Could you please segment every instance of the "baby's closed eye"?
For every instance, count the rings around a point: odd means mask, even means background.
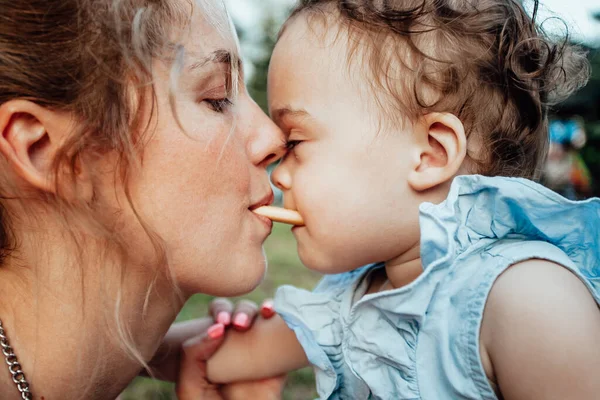
[[[292,150],[299,145],[302,141],[303,140],[287,140],[286,143],[286,147],[287,151],[291,151]]]

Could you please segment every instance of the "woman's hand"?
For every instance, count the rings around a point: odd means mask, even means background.
[[[233,400],[253,398],[269,400],[280,400],[285,380],[284,376],[252,382],[243,382],[220,386],[211,384],[206,378],[206,362],[216,351],[223,342],[225,327],[231,324],[235,330],[244,331],[250,328],[257,313],[257,309],[254,303],[244,301],[240,302],[234,313],[232,303],[225,299],[216,299],[211,305],[211,313],[217,323],[209,327],[202,333],[185,341],[182,346],[183,351],[181,361],[177,386],[177,395],[180,400]],[[263,318],[271,318],[274,314],[272,301],[265,301],[262,306],[260,312]]]
[[[212,301],[210,305],[210,317],[202,318],[173,324],[167,333],[155,355],[149,364],[153,377],[166,381],[177,382],[183,353],[183,344],[191,339],[201,337],[210,333],[214,336],[215,333],[231,325],[238,331],[244,331],[250,328],[258,312],[256,304],[248,301],[240,301],[234,309],[233,303],[227,299],[220,298]],[[274,314],[272,301],[268,300],[262,304],[260,311],[263,318],[271,318]],[[149,376],[147,371],[143,371],[142,375]]]
[[[280,399],[285,379],[281,377],[253,382],[246,382],[229,385],[218,388],[208,383],[205,376],[205,362],[218,348],[222,342],[224,330],[229,327],[239,331],[248,330],[252,325],[259,310],[255,304],[247,301],[240,301],[235,308],[230,300],[220,298],[213,301],[210,305],[210,317],[173,324],[166,335],[158,351],[149,364],[155,378],[178,383],[177,388],[178,397],[182,400],[231,400],[252,398],[271,399]],[[260,313],[263,318],[270,318],[275,314],[272,301],[266,300],[260,308]]]
[[[212,384],[206,379],[206,362],[221,345],[224,337],[223,332],[219,331],[220,335],[211,335],[210,331],[204,335],[191,339],[184,344],[183,355],[177,387],[177,395],[179,400],[232,400],[253,399],[280,400],[285,381],[285,376],[272,378],[253,382],[243,382],[220,386]]]

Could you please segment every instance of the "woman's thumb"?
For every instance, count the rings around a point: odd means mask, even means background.
[[[206,361],[213,355],[223,342],[224,335],[211,335],[214,331],[225,326],[219,324],[212,326],[213,331],[203,335],[189,339],[183,345],[182,357],[176,391],[179,400],[222,400],[222,396],[219,394],[218,387],[212,384],[207,380],[206,369]]]

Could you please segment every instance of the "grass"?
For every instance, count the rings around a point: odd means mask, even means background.
[[[269,263],[269,269],[263,282],[255,291],[243,297],[259,303],[266,298],[272,297],[277,287],[288,284],[309,289],[313,287],[319,278],[319,274],[312,272],[302,266],[297,256],[295,242],[288,226],[275,223],[272,235],[266,240],[265,247]],[[144,378],[137,378],[122,395],[120,400],[176,400],[173,385]],[[317,397],[314,381],[314,377],[311,369],[303,369],[290,374],[286,386],[283,398],[287,400],[303,400]],[[180,321],[206,315],[212,297],[203,295],[196,295],[188,301],[178,317]]]

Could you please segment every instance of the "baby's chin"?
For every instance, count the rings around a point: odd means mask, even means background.
[[[333,255],[327,255],[315,250],[299,248],[298,251],[299,257],[304,266],[309,269],[324,274],[337,274],[351,271],[362,266],[354,263],[344,262],[341,257]]]

